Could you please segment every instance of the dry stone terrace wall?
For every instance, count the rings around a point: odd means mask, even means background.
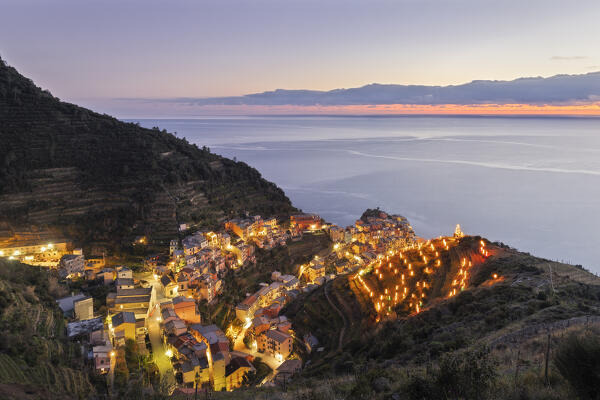
[[[30,226],[68,230],[70,239],[85,241],[95,240],[128,243],[136,235],[147,235],[152,242],[167,242],[176,234],[179,223],[196,222],[217,225],[224,217],[236,216],[245,212],[268,215],[289,213],[294,209],[284,193],[273,184],[264,180],[256,170],[243,163],[228,160],[158,129],[148,129],[60,101],[0,60],[0,226],[9,224],[13,231]]]

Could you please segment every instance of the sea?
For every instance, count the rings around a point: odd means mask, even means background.
[[[330,222],[343,226],[352,225],[365,209],[378,207],[388,212],[406,216],[419,236],[427,238],[451,234],[458,223],[466,234],[477,234],[540,257],[582,265],[595,273],[600,273],[600,135],[600,118],[551,117],[357,116],[247,116],[186,119],[135,120],[143,126],[164,128],[200,146],[207,146],[214,152],[246,163],[256,168],[264,177],[280,186],[296,206],[306,212],[317,213]]]

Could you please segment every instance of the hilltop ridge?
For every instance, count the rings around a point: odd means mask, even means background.
[[[340,276],[320,289],[293,303],[289,308],[288,313],[301,335],[310,332],[316,335],[326,348],[326,353],[319,356],[311,356],[312,364],[304,373],[308,377],[336,376],[376,365],[421,366],[447,353],[482,346],[501,347],[515,340],[522,342],[553,330],[579,324],[591,316],[600,315],[600,278],[580,268],[531,256],[499,243],[492,243],[478,236],[464,236],[451,245],[449,237],[447,250],[440,250],[439,267],[433,259],[426,264],[419,260],[422,247],[404,252],[403,257],[412,263],[413,277],[405,276],[408,292],[425,293],[422,306],[418,309],[401,298],[394,302],[393,287],[398,284],[402,290],[401,270],[394,276],[393,268],[381,267]],[[439,250],[442,238],[431,241]],[[460,277],[466,268],[468,272],[463,283]],[[485,244],[485,257],[481,251],[481,243]],[[428,282],[427,289],[421,289],[423,282]],[[433,270],[428,274],[423,272],[428,268]],[[389,257],[395,264],[400,260]],[[387,292],[392,296],[387,303]],[[337,346],[338,337],[342,344]]]
[[[193,222],[214,225],[226,217],[240,215],[246,212],[268,215],[286,214],[293,210],[291,203],[280,188],[262,178],[257,170],[241,162],[236,162],[212,153],[206,146],[201,148],[158,128],[148,129],[60,101],[0,60],[0,236],[9,236],[17,230],[26,230],[30,227],[55,230],[68,237],[78,237],[84,244],[93,243],[115,248],[129,242],[136,235],[147,235],[154,241],[163,242],[177,233],[178,223]]]

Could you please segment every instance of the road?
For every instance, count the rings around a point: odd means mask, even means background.
[[[114,374],[116,363],[116,357],[111,355],[110,360],[110,370],[108,376],[108,383],[110,391],[110,393],[113,393],[114,381]]]
[[[276,370],[282,363],[282,362],[271,356],[264,353],[261,353],[253,349],[248,349],[243,342],[244,337],[247,329],[244,327],[237,337],[234,343],[234,350],[240,351],[251,355],[255,358],[259,358],[272,369],[272,372],[261,382],[259,386],[260,386],[272,380],[276,374]]]
[[[136,274],[135,279],[144,280],[150,283],[154,287],[156,294],[156,301],[157,305],[151,310],[146,322],[148,333],[152,347],[152,352],[153,358],[162,376],[173,369],[169,358],[165,354],[166,350],[161,339],[161,333],[160,324],[158,318],[160,315],[160,309],[158,305],[161,301],[165,300],[164,294],[159,281],[155,279],[152,273],[145,273],[141,274]]]
[[[159,281],[155,279],[152,273],[144,273],[140,274],[136,274],[135,278],[139,280],[144,280],[151,284],[155,288],[157,306],[151,311],[146,323],[150,340],[152,347],[153,358],[162,376],[173,369],[170,360],[165,353],[166,350],[161,339],[160,328],[160,324],[157,318],[160,314],[159,304],[166,299]],[[234,343],[234,350],[241,351],[250,354],[255,358],[259,358],[273,370],[261,383],[261,385],[272,380],[276,373],[276,369],[283,363],[272,356],[253,350],[247,349],[243,341],[247,329],[245,327],[237,337]]]

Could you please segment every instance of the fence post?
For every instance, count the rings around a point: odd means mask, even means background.
[[[549,385],[548,372],[549,355],[550,351],[550,344],[551,334],[552,333],[548,332],[547,341],[547,345],[545,357],[545,374],[544,372],[545,380],[546,384]]]

